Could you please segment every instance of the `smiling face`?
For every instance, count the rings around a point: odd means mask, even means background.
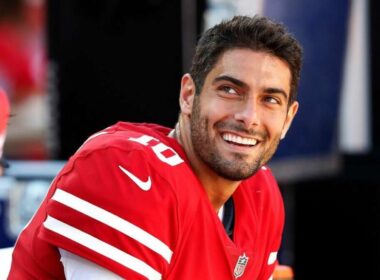
[[[181,94],[184,102],[181,106],[182,111],[190,117],[191,142],[193,153],[195,153],[198,161],[203,163],[220,176],[229,180],[238,181],[250,177],[264,164],[270,159],[276,150],[280,139],[284,137],[297,110],[298,102],[289,103],[291,74],[287,64],[273,55],[263,52],[258,52],[247,49],[233,49],[224,53],[207,76],[200,94],[195,96],[194,84],[190,76],[184,77],[182,81]]]

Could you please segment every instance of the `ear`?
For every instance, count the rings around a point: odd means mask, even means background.
[[[281,136],[281,140],[285,138],[286,134],[289,129],[294,118],[298,110],[299,104],[297,101],[294,101],[290,106],[288,110],[287,115],[282,132]]]
[[[193,102],[196,91],[195,84],[190,74],[186,73],[188,74],[183,75],[182,79],[181,80],[181,87],[179,101],[182,114],[183,113],[186,115],[190,115],[192,111]]]

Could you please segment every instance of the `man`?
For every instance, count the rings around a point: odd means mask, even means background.
[[[6,94],[3,90],[0,89],[0,176],[2,176],[4,172],[4,168],[8,167],[8,164],[3,157],[3,151],[6,135],[8,122],[10,111],[10,106],[8,98]]]
[[[30,223],[21,234],[16,245],[9,279],[130,279],[269,279],[273,272],[280,244],[284,220],[283,202],[275,180],[265,164],[275,152],[280,139],[284,137],[298,109],[298,104],[295,100],[301,65],[301,47],[283,26],[263,17],[243,17],[239,16],[215,26],[206,32],[199,41],[190,73],[183,75],[179,99],[181,111],[174,130],[152,124],[119,123],[91,136],[70,160],[53,182],[45,200]]]

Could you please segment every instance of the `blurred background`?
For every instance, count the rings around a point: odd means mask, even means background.
[[[13,245],[18,235],[42,200],[51,181],[66,161],[90,135],[120,120],[138,122],[154,122],[173,127],[179,110],[178,98],[181,75],[188,71],[196,41],[204,29],[236,14],[264,14],[284,23],[304,46],[304,63],[299,90],[300,109],[291,129],[270,165],[278,179],[285,201],[287,217],[282,248],[279,256],[280,262],[293,267],[296,279],[357,279],[376,278],[380,273],[380,145],[380,81],[375,77],[380,70],[380,40],[376,33],[380,17],[380,4],[374,0],[180,0],[99,1],[57,0],[0,0],[0,87],[6,91],[11,102],[11,112],[4,152],[10,166],[0,178],[0,248]]]

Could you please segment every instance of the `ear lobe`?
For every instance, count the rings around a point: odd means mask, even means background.
[[[294,101],[290,106],[288,110],[287,116],[285,121],[281,136],[281,140],[283,140],[285,138],[286,134],[289,129],[294,118],[298,110],[299,104],[297,101]]]
[[[182,78],[181,83],[181,87],[179,101],[182,114],[183,113],[187,115],[190,115],[192,111],[192,107],[195,94],[196,93],[195,84],[190,74],[185,74]]]

